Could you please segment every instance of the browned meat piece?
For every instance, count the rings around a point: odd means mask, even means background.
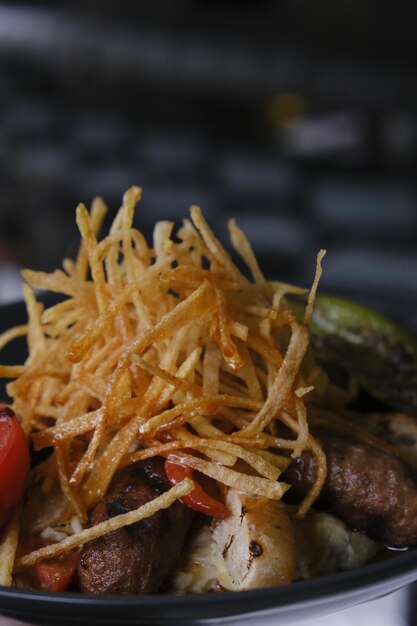
[[[86,544],[80,554],[78,569],[79,583],[82,591],[94,594],[132,594],[151,593],[157,591],[174,567],[181,552],[185,538],[193,517],[193,512],[178,501],[167,509],[161,510],[151,517],[134,524],[109,533]],[[93,510],[90,517],[91,526],[117,515],[135,509],[154,498],[169,487],[163,468],[162,460],[156,459],[151,462],[137,464],[120,472],[113,482],[108,494]]]
[[[363,443],[359,443],[334,434],[330,430],[318,429],[315,434],[321,442],[328,461],[328,474],[319,499],[319,505],[338,516],[352,528],[367,533],[388,545],[400,547],[417,544],[417,479],[414,471],[398,458]],[[315,476],[315,461],[310,453],[303,453],[301,457],[293,462],[283,476],[284,480],[293,486],[289,493],[296,498],[302,498],[313,483]]]

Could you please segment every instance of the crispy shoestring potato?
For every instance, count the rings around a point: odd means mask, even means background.
[[[15,513],[7,528],[6,529],[0,545],[0,586],[11,586],[13,579],[13,574],[16,551],[17,550],[19,535],[19,527],[20,507]]]
[[[32,470],[31,483],[20,520],[26,533],[56,523],[66,526],[67,538],[14,560],[18,534],[19,514],[11,523],[1,545],[0,583],[11,584],[13,567],[15,572],[154,513],[194,489],[189,479],[132,513],[124,514],[87,529],[87,511],[104,496],[115,473],[122,467],[160,454],[216,480],[223,490],[230,486],[250,496],[280,500],[289,486],[279,480],[291,459],[308,450],[316,457],[317,481],[299,507],[298,515],[303,517],[316,498],[326,477],[326,460],[319,444],[310,433],[305,402],[316,393],[315,380],[327,382],[309,351],[309,327],[324,251],[319,252],[315,278],[309,294],[304,319],[299,323],[285,304],[285,293],[306,294],[304,289],[265,280],[247,238],[232,219],[229,226],[232,245],[250,270],[251,280],[244,276],[209,227],[198,207],[192,206],[190,216],[173,237],[173,222],[157,222],[151,248],[133,224],[135,205],[141,198],[141,189],[134,187],[128,190],[106,238],[98,239],[107,208],[101,199],[94,200],[90,213],[81,203],[75,216],[82,239],[76,261],[64,260],[63,269],[48,273],[24,270],[24,292],[29,322],[0,335],[0,347],[20,336],[27,335],[29,355],[23,366],[0,365],[0,376],[14,379],[7,387],[13,406],[36,450],[51,447],[54,453]],[[40,289],[60,294],[65,299],[45,309],[34,292]],[[44,495],[44,508],[31,524],[24,512],[32,509],[39,490]],[[75,516],[82,530],[67,530]]]

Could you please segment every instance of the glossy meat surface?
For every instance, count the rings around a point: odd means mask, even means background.
[[[95,594],[136,594],[151,593],[157,591],[175,566],[182,549],[193,515],[192,511],[178,501],[166,509],[159,511],[149,518],[109,533],[86,544],[80,554],[78,572],[80,587],[83,592]],[[167,489],[168,485],[161,460],[157,459],[143,464],[137,464],[120,472],[112,484],[108,494],[93,510],[90,517],[90,524],[94,525],[115,516],[137,508],[154,498]]]
[[[417,479],[412,469],[401,460],[369,445],[344,438],[324,429],[318,429],[315,434],[321,442],[327,458],[328,474],[318,502],[324,509],[337,515],[352,528],[367,533],[388,545],[399,547],[417,544]],[[283,479],[292,485],[291,496],[298,498],[303,497],[314,482],[315,474],[315,461],[310,453],[303,453],[300,458],[295,460],[284,474]]]

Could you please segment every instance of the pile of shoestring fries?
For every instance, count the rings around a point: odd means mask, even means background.
[[[308,428],[305,399],[315,394],[315,381],[320,379],[320,369],[308,353],[309,325],[324,252],[319,253],[314,281],[310,291],[264,279],[246,236],[232,219],[229,224],[231,243],[249,270],[250,280],[242,274],[195,206],[174,236],[172,222],[162,221],[155,224],[152,247],[133,225],[135,207],[142,193],[137,186],[128,190],[107,236],[97,239],[107,210],[101,199],[95,199],[89,213],[82,203],[75,214],[82,241],[76,261],[64,260],[63,269],[49,273],[24,270],[24,293],[28,314],[28,324],[11,330],[0,338],[0,345],[26,334],[30,356],[23,366],[0,366],[0,376],[14,379],[7,387],[14,408],[36,450],[52,447],[53,453],[34,469],[26,507],[26,519],[31,518],[31,533],[78,518],[81,528],[66,539],[18,560],[17,569],[81,544],[95,536],[94,529],[84,529],[88,510],[105,495],[113,476],[122,467],[160,454],[216,480],[222,490],[231,487],[258,497],[280,500],[289,486],[278,479],[290,460],[308,449],[316,458],[317,480],[297,511],[302,517],[319,494],[326,472],[326,458]],[[285,293],[305,294],[307,305],[301,323],[285,305]],[[150,514],[194,487],[188,480],[178,493],[171,490],[159,497]],[[36,298],[34,289],[58,293],[65,298],[47,309]],[[99,534],[113,529],[114,517]]]

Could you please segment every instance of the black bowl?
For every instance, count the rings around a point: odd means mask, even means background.
[[[385,560],[367,565],[358,569],[308,581],[295,582],[290,585],[237,593],[205,594],[193,596],[156,595],[128,597],[95,597],[73,593],[62,593],[56,594],[26,591],[0,587],[0,615],[8,616],[32,624],[57,626],[111,625],[163,625],[188,626],[200,624],[223,625],[227,624],[272,626],[337,611],[365,601],[375,599],[417,579],[417,549],[404,552],[394,552]],[[416,297],[405,296],[395,302],[386,302],[380,295],[356,294],[357,299],[376,306],[412,327],[416,327]],[[24,323],[25,313],[22,303],[0,307],[0,332],[12,325]],[[1,363],[20,363],[25,355],[24,342],[18,340],[1,353]],[[0,398],[5,396],[3,387],[0,391]]]
[[[146,625],[185,626],[209,624],[218,625],[234,624],[241,626],[273,626],[337,611],[367,600],[375,599],[417,579],[417,552],[411,551],[393,557],[385,561],[335,575],[273,588],[243,592],[216,594],[204,594],[196,596],[176,596],[162,595],[127,597],[93,597],[80,594],[66,593],[55,594],[0,588],[0,614],[34,624],[55,626],[120,625]]]

